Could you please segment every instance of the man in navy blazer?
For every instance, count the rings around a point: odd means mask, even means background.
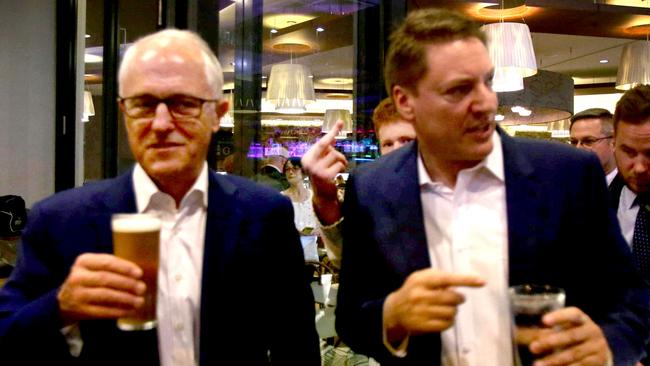
[[[313,297],[304,272],[304,260],[290,202],[276,192],[239,177],[217,175],[208,169],[205,160],[210,140],[228,106],[221,93],[223,83],[220,65],[206,43],[189,31],[165,30],[139,40],[126,53],[120,69],[120,100],[131,148],[138,163],[131,171],[119,177],[57,194],[33,206],[23,238],[21,255],[12,276],[0,292],[0,355],[7,364],[98,365],[238,365],[299,364],[320,365],[319,345],[314,323]],[[116,329],[115,319],[129,314],[143,303],[142,271],[137,264],[112,256],[111,215],[120,212],[157,212],[162,218],[157,330],[126,332]]]
[[[545,314],[541,321],[549,329],[536,334],[527,347],[542,365],[634,365],[642,356],[650,319],[648,290],[631,264],[631,257],[608,206],[604,174],[595,156],[559,144],[511,138],[495,126],[496,96],[491,86],[494,71],[485,44],[485,36],[469,19],[452,12],[429,9],[412,12],[391,37],[385,70],[386,86],[403,118],[415,125],[417,141],[377,161],[360,166],[348,179],[344,208],[343,248],[337,314],[337,332],[354,351],[370,355],[384,365],[516,365],[507,286],[522,284],[553,285],[566,291],[566,307]]]

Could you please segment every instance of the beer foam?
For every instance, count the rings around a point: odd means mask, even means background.
[[[149,215],[126,215],[124,216],[117,216],[112,219],[112,230],[120,232],[147,232],[160,230],[161,226],[161,222],[159,218]]]

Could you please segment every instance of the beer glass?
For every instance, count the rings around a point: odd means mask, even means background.
[[[548,328],[543,325],[541,320],[544,314],[564,307],[565,303],[565,294],[563,289],[547,285],[536,285],[527,284],[510,287],[509,292],[512,313],[514,318],[514,337],[516,345],[515,365],[527,366],[532,365],[535,360],[535,356],[529,351],[529,346],[544,330]]]
[[[156,325],[157,278],[159,258],[159,246],[161,222],[159,218],[151,214],[114,214],[112,218],[112,225],[114,254],[118,257],[131,261],[138,265],[143,271],[142,281],[146,283],[145,304],[131,317],[117,319],[118,328],[125,331],[153,329]]]

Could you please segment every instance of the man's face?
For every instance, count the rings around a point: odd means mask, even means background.
[[[628,187],[635,193],[641,193],[650,192],[650,117],[641,124],[629,124],[622,120],[618,122],[615,134],[615,155],[619,172],[623,177]]]
[[[202,105],[200,117],[179,119],[173,118],[166,103],[158,103],[153,118],[131,118],[125,115],[125,119],[129,143],[135,158],[156,183],[168,184],[180,180],[193,180],[198,176],[205,160],[212,133],[218,130],[220,118],[227,108],[227,102],[207,102]],[[153,99],[186,96],[205,99],[214,99],[215,95],[206,79],[203,61],[197,48],[172,42],[164,46],[155,44],[150,47],[143,45],[136,55],[132,67],[125,75],[122,84],[121,97],[149,96]]]
[[[586,118],[575,121],[571,127],[570,133],[570,137],[573,145],[579,148],[595,153],[598,157],[604,170],[614,162],[614,146],[612,136],[605,136],[602,132],[602,121],[598,118]]]
[[[393,91],[393,98],[402,117],[414,124],[422,154],[427,158],[463,166],[472,166],[486,157],[493,149],[492,136],[495,129],[494,117],[497,107],[497,98],[491,87],[493,68],[486,48],[476,37],[436,44],[426,46],[428,71],[419,81],[416,87],[417,93],[396,85]]]
[[[399,148],[405,144],[415,139],[416,135],[415,130],[412,124],[408,122],[400,120],[398,120],[384,124],[377,130],[377,134],[380,144],[380,151],[383,156]]]

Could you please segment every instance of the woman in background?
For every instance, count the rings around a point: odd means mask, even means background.
[[[289,188],[280,193],[290,198],[294,208],[294,220],[297,230],[303,235],[320,235],[315,214],[314,213],[312,203],[312,191],[305,186],[301,162],[299,158],[293,158],[288,159],[284,166],[284,173],[290,185]]]

